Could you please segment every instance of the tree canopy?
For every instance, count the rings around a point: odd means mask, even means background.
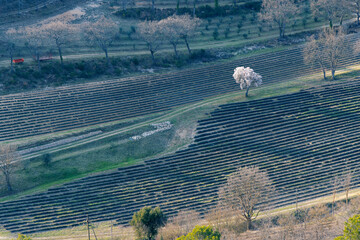
[[[130,221],[130,225],[134,227],[137,237],[142,240],[145,239],[151,240],[155,239],[156,236],[159,228],[165,225],[166,219],[165,215],[163,213],[159,207],[154,208],[148,207],[146,206],[139,211],[135,213],[134,214],[132,220]]]

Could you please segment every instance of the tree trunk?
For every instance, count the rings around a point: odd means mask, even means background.
[[[282,32],[282,28],[280,24],[279,27],[279,38],[282,38],[283,34]]]
[[[246,92],[246,97],[248,97],[248,93],[250,88],[250,86],[248,86]],[[251,219],[250,220],[251,222]]]
[[[195,16],[196,12],[196,1],[198,0],[194,0],[193,5],[193,15],[192,13],[193,17],[193,19],[196,15]]]
[[[10,54],[10,58],[11,62],[10,63],[11,67],[10,72],[13,73],[14,72],[13,61],[13,54],[11,50]]]
[[[172,43],[174,50],[176,58],[178,58],[178,54],[177,50],[176,45],[175,43]]]
[[[58,46],[58,50],[61,64],[62,68],[64,66],[63,63],[63,61],[62,50],[60,46]]]
[[[252,222],[251,218],[246,218],[247,230],[251,230],[252,228]]]
[[[191,54],[191,50],[188,43],[187,38],[188,37],[184,37],[184,40],[186,44],[189,54],[190,56]]]
[[[13,191],[10,181],[10,177],[9,174],[5,174],[6,183],[8,191],[11,192]]]
[[[150,50],[153,63],[154,66],[156,64],[154,56],[154,51],[152,50]]]
[[[151,18],[152,21],[155,13],[155,0],[151,0],[152,2]]]
[[[335,80],[335,70],[333,69],[331,70],[332,76],[332,80]]]
[[[332,19],[329,19],[329,24],[331,30],[333,28],[333,24]]]
[[[176,14],[178,15],[179,14],[180,0],[177,0],[176,9]]]
[[[38,66],[38,71],[40,72],[41,71],[40,58],[40,54],[38,51],[36,54],[36,58]]]
[[[324,68],[323,70],[323,75],[325,81],[326,79],[326,72]]]

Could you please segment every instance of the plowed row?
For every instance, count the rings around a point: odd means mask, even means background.
[[[251,66],[264,77],[264,84],[279,82],[320,71],[319,69],[309,67],[303,63],[302,46],[292,49],[250,57],[228,63],[220,64],[168,74],[160,74],[144,76],[94,83],[83,84],[58,88],[51,90],[10,95],[0,97],[0,141],[25,137],[82,127],[144,115],[168,110],[174,107],[195,102],[210,97],[239,90],[232,77],[233,69],[238,66]],[[347,56],[341,60],[340,66],[345,66],[353,64],[359,60],[359,56],[349,47]],[[349,36],[349,40],[353,46],[359,37],[359,34]]]
[[[296,196],[299,201],[330,194],[332,190],[329,186],[331,180],[334,176],[344,174],[351,169],[354,175],[352,184],[353,188],[360,185],[359,171],[360,143],[359,139],[360,127],[360,79],[341,85],[330,85],[286,95],[259,100],[222,105],[207,119],[199,121],[195,142],[187,149],[179,151],[170,156],[149,160],[142,164],[125,168],[109,173],[88,177],[51,189],[46,192],[25,197],[15,201],[0,203],[0,224],[12,232],[30,233],[67,227],[81,224],[88,214],[93,221],[115,220],[126,225],[134,212],[146,205],[160,206],[169,216],[182,209],[193,209],[203,212],[216,204],[218,187],[226,182],[226,176],[240,166],[256,165],[267,171],[274,182],[278,193],[271,201],[275,207],[295,202]]]

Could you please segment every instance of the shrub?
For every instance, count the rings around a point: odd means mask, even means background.
[[[176,239],[179,240],[196,240],[200,239],[205,240],[220,240],[221,234],[217,231],[215,229],[215,232],[211,226],[196,226],[191,233],[190,233],[187,235]]]
[[[344,232],[343,236],[340,236],[334,239],[335,240],[345,240],[360,239],[360,215],[358,214],[351,217],[350,217],[348,221],[345,224]]]
[[[17,240],[31,240],[31,238],[27,236],[22,234],[18,234],[18,236]]]

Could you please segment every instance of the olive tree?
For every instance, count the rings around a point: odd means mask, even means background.
[[[218,193],[220,204],[221,204],[235,212],[240,212],[241,217],[246,221],[248,230],[252,228],[252,221],[258,216],[259,212],[266,208],[266,204],[274,193],[274,188],[272,182],[269,178],[268,174],[264,171],[262,171],[257,167],[251,166],[249,167],[243,167],[239,168],[233,173],[228,176],[226,184],[220,188]]]
[[[135,213],[134,214],[132,220],[130,221],[130,225],[134,227],[135,232],[138,238],[141,239],[155,240],[159,228],[164,226],[166,222],[166,218],[165,216],[159,207],[157,207],[153,209],[150,207],[144,207],[139,211]]]
[[[287,25],[288,24],[293,20],[295,15],[299,12],[299,10],[295,3],[291,0],[263,0],[261,10],[259,14],[260,20],[262,20],[271,23],[276,24],[279,30],[279,37],[281,38],[285,37],[285,29]]]
[[[240,84],[240,87],[242,91],[245,87],[246,89],[246,97],[248,97],[248,92],[251,86],[259,87],[262,83],[262,76],[258,74],[252,69],[248,67],[244,68],[245,67],[238,67],[234,69],[233,79],[234,78],[236,82],[236,83]]]

